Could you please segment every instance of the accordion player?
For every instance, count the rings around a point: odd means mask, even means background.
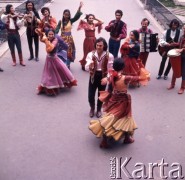
[[[158,43],[157,42],[158,37],[158,33],[152,34],[142,33],[141,32],[139,36],[140,36],[139,40],[140,38],[140,52],[157,52]]]

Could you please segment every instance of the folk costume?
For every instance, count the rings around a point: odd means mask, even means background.
[[[180,49],[182,49],[181,58],[181,71],[182,79],[181,86],[178,92],[178,94],[183,94],[185,89],[185,35],[183,35],[180,40]],[[173,72],[170,88],[169,86],[168,90],[174,89],[173,88],[175,87],[176,77]]]
[[[56,37],[51,41],[47,40],[49,39],[45,37],[47,36],[43,36],[41,39],[41,41],[45,43],[47,53],[46,60],[42,76],[41,83],[38,88],[38,94],[42,93],[46,93],[48,95],[55,95],[59,92],[60,88],[67,87],[71,88],[70,87],[78,85],[76,80],[70,71],[65,64],[61,61],[57,55],[57,48],[59,41]],[[66,47],[67,49],[67,44]]]
[[[97,26],[98,28],[98,33],[100,33],[102,28],[102,22],[93,23],[92,25],[91,25],[85,21],[83,20],[81,20],[78,26],[78,29],[76,30],[80,30],[84,29],[85,33],[85,38],[83,44],[83,49],[84,55],[82,59],[81,61],[80,59],[80,62],[83,70],[84,69],[85,69],[86,60],[87,54],[95,49],[94,45],[96,40],[95,34],[95,30]]]
[[[144,67],[141,61],[138,57],[139,57],[140,50],[140,46],[138,41],[134,41],[129,38],[127,38],[123,44],[120,49],[122,59],[123,58],[124,58],[125,68],[124,66],[123,73],[124,75],[135,76],[139,76],[141,72],[142,71],[143,71],[147,74],[149,74],[149,73]],[[130,85],[135,87],[140,85],[139,81],[133,81],[135,82],[130,82]],[[131,48],[130,49],[129,45],[133,45],[131,44],[135,45]],[[147,83],[146,81],[145,84]]]
[[[140,51],[139,58],[142,62],[142,63],[144,66],[145,68],[146,64],[148,58],[149,52],[141,52]],[[148,28],[145,29],[147,30],[143,30],[143,28],[139,28],[141,29],[138,29],[138,33],[152,34],[154,32],[150,29]]]
[[[115,72],[117,71],[112,71],[112,73],[110,73],[109,83],[112,84],[113,89],[111,93],[111,91],[104,91],[100,92],[100,94],[99,98],[103,103],[103,109],[105,113],[102,118],[101,118],[97,120],[91,120],[90,123],[89,128],[98,138],[103,137],[103,140],[99,147],[102,147],[107,148],[107,138],[112,138],[116,141],[118,141],[124,138],[124,143],[130,143],[134,142],[133,136],[134,132],[134,131],[137,127],[137,126],[134,119],[132,115],[131,98],[130,94],[127,93],[127,87],[130,82],[144,81],[148,78],[145,74],[141,74],[141,76],[126,76],[121,73]]]
[[[20,38],[19,31],[18,31],[21,26],[23,26],[24,22],[24,20],[23,19],[19,19],[18,15],[17,15],[10,13],[11,14],[4,13],[6,14],[2,14],[1,17],[2,22],[6,24],[6,28],[8,33],[7,40],[8,38],[8,45],[10,49],[11,54],[13,63],[13,64],[11,65],[16,66],[16,62],[15,47],[16,46],[18,53],[20,64],[20,65],[25,66],[23,59],[21,44],[21,40]]]
[[[180,36],[181,38],[181,33],[179,29],[175,29],[174,32],[171,28],[165,31],[163,36],[160,40],[159,45],[159,47],[163,47],[162,60],[160,64],[159,70],[158,74],[157,79],[160,79],[163,74],[163,73],[165,66],[166,60],[168,59],[167,54],[167,53],[170,49],[177,48],[179,46]],[[166,69],[164,73],[164,79],[166,80],[170,71],[171,67],[171,64],[169,60],[168,60],[168,64]],[[166,46],[168,43],[172,45],[170,46]]]
[[[49,15],[48,17],[43,17],[40,23],[39,22],[39,27],[43,32],[47,33],[49,31],[47,30],[53,29],[54,31],[57,25],[57,23],[56,18]]]
[[[90,72],[89,84],[88,91],[88,100],[90,105],[91,111],[90,110],[91,115],[89,116],[93,116],[94,115],[95,105],[95,95],[97,88],[98,90],[98,97],[99,97],[101,91],[105,90],[106,86],[105,85],[101,85],[101,82],[102,78],[106,77],[108,73],[109,70],[112,69],[112,66],[114,58],[112,54],[108,52],[104,51],[103,52],[100,58],[98,55],[96,51],[91,51],[93,52],[88,53],[86,60],[87,62],[85,66],[85,70]],[[102,103],[98,98],[97,102],[97,114],[96,114],[99,118],[101,115],[101,111]]]
[[[76,53],[76,50],[72,34],[71,33],[72,28],[72,24],[78,20],[82,14],[82,12],[81,11],[77,11],[77,12],[73,18],[69,19],[70,20],[66,23],[62,22],[61,20],[59,21],[55,31],[57,34],[61,29],[61,38],[68,44],[67,55],[67,61],[65,62],[68,67],[70,68],[70,63],[73,62],[74,62],[76,55],[75,57]]]
[[[39,44],[39,37],[37,33],[36,34],[35,30],[38,26],[38,21],[40,21],[40,17],[37,11],[36,10],[34,11],[26,11],[25,15],[26,14],[27,15],[24,23],[27,28],[26,27],[26,32],[28,44],[29,49],[30,53],[30,56],[28,60],[32,60],[34,58],[33,47],[33,42],[34,40],[35,50],[35,60],[38,61],[39,59],[38,60]]]
[[[109,22],[108,26],[105,27],[105,30],[108,32],[110,32],[109,47],[109,52],[113,54],[114,58],[117,57],[118,57],[118,53],[120,46],[121,39],[122,39],[126,38],[127,34],[127,24],[124,22],[120,20],[121,21],[113,20],[110,22]],[[115,39],[120,38],[120,40],[118,41]],[[115,25],[111,26],[112,22]]]

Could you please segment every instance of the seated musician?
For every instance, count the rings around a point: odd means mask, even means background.
[[[180,41],[180,49],[177,50],[177,52],[181,53],[181,71],[182,79],[181,86],[178,92],[178,94],[183,94],[185,89],[185,25],[183,27],[183,32],[184,34],[181,36]],[[175,86],[176,78],[174,74],[174,72],[172,76],[171,85],[166,89],[170,90],[174,88]]]
[[[169,29],[165,31],[163,36],[160,40],[159,45],[159,52],[162,57],[162,60],[160,65],[158,74],[156,78],[157,79],[161,79],[161,77],[163,74],[164,69],[167,58],[167,52],[171,49],[177,48],[179,46],[179,42],[181,34],[180,30],[179,29],[179,25],[180,25],[178,20],[176,19],[174,19],[170,22]],[[167,80],[169,72],[170,72],[171,66],[170,62],[168,60],[168,65],[164,73],[164,80]]]

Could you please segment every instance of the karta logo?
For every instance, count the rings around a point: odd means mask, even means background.
[[[110,178],[113,179],[184,179],[183,172],[183,168],[181,164],[177,162],[175,162],[171,164],[166,163],[163,157],[159,163],[151,163],[145,164],[141,162],[137,162],[133,167],[134,170],[128,169],[130,168],[130,164],[128,168],[128,165],[131,161],[132,158],[127,158],[127,156],[123,162],[122,157],[118,158],[119,157],[111,157],[110,162],[111,169]],[[156,177],[154,176],[154,172],[157,172],[158,176]]]

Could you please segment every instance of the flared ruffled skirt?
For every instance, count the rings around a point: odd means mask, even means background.
[[[114,138],[115,141],[118,141],[124,137],[125,133],[128,133],[132,135],[134,131],[137,127],[137,126],[133,118],[132,117],[128,117],[126,116],[119,119],[118,119],[112,114],[106,114],[101,118],[97,120],[91,120],[90,122],[89,129],[99,138],[106,134],[107,137],[111,137]]]
[[[55,90],[60,88],[67,87],[75,86],[77,85],[77,81],[76,80],[71,72],[63,62],[55,55],[56,56],[47,56],[41,80],[40,87],[39,85],[40,91]]]
[[[129,94],[122,92],[114,91],[111,96],[107,96],[107,98],[103,97],[101,98],[101,96],[104,96],[104,93],[100,93],[100,98],[103,102],[103,108],[106,113],[103,117],[97,120],[91,120],[90,122],[89,129],[98,137],[102,137],[103,135],[114,138],[117,141],[121,139],[124,135],[126,133],[130,133],[128,134],[132,135],[137,126],[132,116],[131,111],[131,98]]]

